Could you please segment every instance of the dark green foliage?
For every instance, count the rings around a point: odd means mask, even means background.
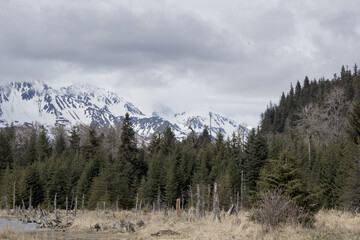
[[[66,147],[66,142],[65,138],[62,133],[57,133],[55,137],[55,148],[54,148],[56,156],[61,156],[61,154],[65,151]]]
[[[259,178],[260,172],[265,163],[266,158],[267,160],[268,150],[266,140],[261,132],[252,129],[248,137],[247,142],[245,146],[244,157],[244,172],[247,189],[248,193],[252,195],[255,190],[256,192],[256,183]]]
[[[75,153],[79,153],[80,149],[80,138],[79,127],[75,126],[71,128],[69,141],[70,143],[70,149]]]
[[[120,202],[125,206],[130,208],[133,204],[133,200],[136,193],[141,180],[142,174],[146,167],[144,159],[138,159],[138,150],[135,137],[135,132],[132,127],[129,114],[126,113],[122,128],[120,139],[120,145],[118,154],[117,169],[119,172],[119,179],[122,189]]]
[[[218,182],[220,206],[228,209],[231,199],[234,204],[237,192],[243,191],[245,198],[244,207],[256,206],[261,192],[278,189],[309,214],[302,215],[304,222],[313,220],[312,215],[319,207],[334,208],[359,207],[360,198],[359,187],[360,177],[358,149],[360,130],[360,82],[359,69],[353,74],[343,67],[340,77],[335,76],[331,81],[321,78],[317,81],[306,78],[303,83],[297,82],[294,88],[291,84],[289,92],[280,94],[279,104],[270,103],[262,117],[261,126],[251,131],[244,140],[242,132],[237,135],[225,136],[219,131],[212,140],[207,127],[200,135],[191,130],[185,139],[179,142],[170,127],[153,135],[150,143],[138,143],[129,114],[126,114],[120,130],[120,126],[108,128],[96,127],[74,127],[68,134],[63,127],[55,127],[53,133],[54,139],[50,141],[44,128],[16,127],[12,126],[0,131],[0,197],[12,198],[12,191],[14,180],[17,186],[17,205],[23,198],[27,206],[31,188],[34,208],[37,204],[52,205],[56,193],[59,208],[64,207],[66,196],[73,208],[75,196],[79,201],[84,193],[86,207],[93,210],[98,203],[104,202],[112,208],[117,200],[121,209],[134,207],[136,195],[142,200],[152,204],[160,194],[162,206],[174,206],[177,198],[184,197],[184,207],[190,206],[190,188],[193,194],[193,207],[196,200],[196,190],[199,183],[201,202],[208,199],[208,187]],[[348,114],[347,128],[345,118]],[[306,121],[307,125],[300,125]]]
[[[360,100],[353,105],[353,108],[348,115],[348,122],[349,122],[347,130],[348,134],[350,138],[354,143],[359,144],[360,142]]]
[[[13,163],[13,159],[12,150],[9,142],[7,138],[3,133],[4,132],[0,131],[0,170],[4,169],[9,166],[10,167],[12,167]]]
[[[51,155],[52,151],[52,147],[51,147],[49,138],[44,128],[45,127],[41,127],[41,131],[38,138],[37,143],[37,147],[38,157],[39,161],[45,161]]]
[[[37,140],[37,136],[35,132],[36,131],[32,131],[31,135],[28,141],[25,154],[24,159],[22,162],[23,167],[24,166],[27,166],[32,164],[38,159],[37,156],[37,148],[36,144]]]
[[[353,167],[350,173],[350,175],[347,181],[347,185],[345,189],[345,204],[353,210],[358,209],[360,209],[360,163],[359,157],[358,153],[355,161],[352,167]]]
[[[319,206],[314,206],[313,207],[314,203],[311,198],[314,197],[307,191],[306,186],[302,180],[300,174],[299,169],[296,165],[296,162],[289,152],[281,152],[279,158],[273,160],[269,160],[265,168],[262,170],[258,184],[260,192],[266,192],[271,190],[275,190],[279,189],[286,195],[290,197],[297,205],[313,211],[319,209]]]
[[[26,204],[27,208],[28,206],[30,196],[30,192],[31,194],[32,204],[33,208],[36,207],[43,202],[44,196],[45,194],[42,181],[41,182],[40,176],[38,172],[36,164],[22,171],[19,183],[19,195],[21,200],[19,202],[23,199]]]

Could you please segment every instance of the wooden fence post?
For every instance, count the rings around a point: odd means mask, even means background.
[[[84,193],[82,196],[82,213],[84,216],[84,211],[85,211],[84,207],[84,203],[85,199],[84,198]]]
[[[14,180],[13,191],[13,213],[15,213],[15,209],[16,195],[16,183]]]
[[[200,186],[201,185],[197,184],[197,202],[196,207],[197,213],[199,218],[202,217],[201,210],[201,206],[200,191]]]
[[[191,207],[193,207],[193,197],[192,190],[192,186],[190,185],[189,187],[190,195]]]
[[[138,192],[136,195],[136,206],[135,213],[135,217],[137,217],[138,209]]]
[[[55,193],[54,202],[54,208],[55,216],[57,213],[57,202],[56,197],[57,199],[57,193]]]
[[[214,183],[214,195],[213,212],[213,220],[217,222],[220,222],[220,213],[219,198],[218,194],[217,183]]]
[[[29,204],[29,209],[28,207],[29,213],[30,215],[32,211],[32,189],[30,189]]]
[[[244,187],[245,189],[244,184],[244,174],[242,169],[241,174],[241,193],[239,194],[241,194],[240,198],[241,196],[240,205],[240,209],[243,210],[244,200],[244,194],[245,196],[244,191]]]
[[[77,195],[75,198],[75,203],[73,215],[76,216],[77,212]]]
[[[176,206],[177,212],[177,217],[178,219],[181,215],[180,206],[180,198],[177,198]]]
[[[66,195],[66,216],[68,216],[68,197]]]

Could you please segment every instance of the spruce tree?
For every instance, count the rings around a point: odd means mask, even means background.
[[[8,166],[12,168],[13,166],[13,159],[12,150],[9,142],[5,135],[4,135],[2,131],[0,131],[0,171]]]
[[[120,175],[119,181],[123,184],[126,191],[122,193],[122,201],[125,201],[127,205],[132,206],[132,200],[135,195],[141,180],[141,174],[145,168],[145,164],[144,159],[138,159],[138,150],[135,136],[135,132],[132,126],[129,114],[126,113],[123,123],[122,130],[120,138],[120,144],[118,154],[118,158],[117,165]]]
[[[244,172],[247,190],[247,193],[250,194],[256,190],[256,183],[259,179],[260,171],[264,165],[267,158],[268,153],[268,149],[266,140],[259,131],[255,131],[255,129],[252,129],[248,137],[248,140],[245,145],[244,160]]]
[[[42,125],[41,130],[41,131],[38,137],[37,142],[37,147],[38,157],[39,161],[44,161],[49,157],[50,157],[52,151],[52,147],[51,147],[49,138],[48,137],[44,127]]]
[[[80,140],[81,140],[80,136],[79,127],[77,126],[73,126],[70,132],[69,143],[70,141],[70,149],[75,153],[79,153],[80,151]]]

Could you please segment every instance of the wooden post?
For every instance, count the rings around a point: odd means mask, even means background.
[[[99,213],[99,203],[97,203],[97,213]]]
[[[72,193],[71,200],[70,209],[73,209],[74,197],[75,193],[74,195],[74,188],[72,188]]]
[[[50,212],[50,202],[49,197],[47,201],[48,203],[48,209],[47,213],[49,216]]]
[[[153,202],[153,213],[155,213],[155,202]]]
[[[182,201],[181,209],[183,212],[184,206],[184,195],[182,190],[181,192],[181,203]]]
[[[161,204],[160,206],[161,202],[161,191],[159,186],[158,190],[157,203],[158,212],[160,212],[161,208]]]
[[[176,206],[177,212],[177,217],[178,219],[181,215],[180,206],[180,198],[177,198]]]
[[[68,216],[68,197],[66,195],[66,216]]]
[[[205,217],[206,215],[206,210],[205,206],[206,202],[205,197],[205,190],[203,187],[202,196],[202,216]]]
[[[200,218],[202,214],[201,213],[201,206],[200,191],[200,186],[201,185],[197,184],[197,201],[196,208],[199,219]]]
[[[210,212],[210,201],[211,191],[211,187],[209,183],[208,188],[208,192],[207,207],[208,207],[207,211]]]
[[[213,212],[213,220],[217,222],[220,222],[220,213],[219,198],[218,194],[217,183],[214,183],[214,195]]]
[[[14,180],[13,191],[13,213],[15,213],[15,209],[16,195],[16,183]]]
[[[116,209],[117,213],[119,210],[118,205],[118,201],[116,201]]]
[[[137,216],[138,210],[138,192],[136,195],[136,203],[135,216]]]
[[[164,216],[165,218],[168,217],[168,210],[167,206],[165,206],[164,211]]]
[[[240,209],[243,210],[244,198],[244,174],[242,169],[241,174],[241,194],[240,192],[241,196],[240,196],[241,198],[240,205]]]
[[[32,211],[32,189],[30,189],[29,204],[29,208],[28,208],[30,215]]]
[[[103,205],[103,212],[105,215],[106,211],[106,204],[104,200]]]
[[[5,195],[4,197],[6,210],[8,215],[10,214],[10,209],[9,209],[7,196]]]
[[[84,198],[84,193],[82,196],[82,213],[84,216],[84,211],[85,211],[84,207],[84,203],[85,199]]]
[[[76,195],[75,200],[74,213],[73,213],[75,217],[77,213],[77,197]]]
[[[141,216],[142,206],[142,201],[140,201],[140,208],[139,206],[140,210],[139,208],[140,212],[139,210],[139,216]]]
[[[25,208],[25,204],[23,199],[22,201],[22,209],[24,212]]]
[[[56,199],[57,197],[57,193],[55,193],[54,202],[54,208],[55,216],[57,213],[57,203]]]
[[[239,192],[237,192],[237,196],[236,205],[236,214],[238,217],[239,209]]]
[[[193,207],[193,198],[192,191],[192,187],[190,184],[189,188],[190,194],[191,208]]]

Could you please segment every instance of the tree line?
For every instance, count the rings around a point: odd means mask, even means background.
[[[295,91],[292,86],[288,94],[282,94],[279,104],[271,104],[262,115],[262,124],[248,132],[245,142],[243,136],[235,133],[228,137],[220,132],[212,139],[206,126],[200,135],[192,131],[181,141],[177,140],[171,128],[167,127],[163,132],[154,133],[149,143],[138,141],[128,113],[120,127],[75,126],[69,131],[60,126],[54,128],[49,132],[43,127],[35,124],[21,127],[10,126],[0,130],[0,191],[1,205],[5,206],[5,199],[10,206],[16,184],[16,205],[21,205],[23,201],[27,204],[31,195],[33,206],[48,206],[56,194],[58,207],[64,208],[66,197],[73,203],[75,198],[85,197],[85,206],[89,209],[95,209],[98,203],[105,202],[107,206],[117,206],[126,210],[133,207],[137,198],[146,203],[161,202],[162,206],[173,207],[176,203],[176,199],[180,198],[183,206],[190,207],[195,205],[193,195],[200,193],[202,201],[207,204],[207,209],[212,203],[212,188],[217,182],[220,207],[226,209],[240,196],[241,205],[245,207],[256,207],[263,193],[272,190],[280,191],[300,207],[312,214],[322,207],[329,208],[360,207],[360,157],[359,153],[360,119],[360,85],[359,73],[355,64],[353,73],[343,67],[340,78],[336,76],[331,80],[310,81],[306,77],[302,86],[298,81]]]

